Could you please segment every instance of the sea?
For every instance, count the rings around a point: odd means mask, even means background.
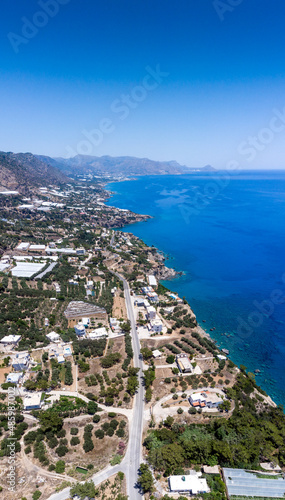
[[[131,232],[150,245],[154,245],[166,255],[166,266],[172,267],[183,274],[163,284],[187,299],[197,317],[198,323],[221,347],[229,350],[231,359],[238,365],[244,365],[248,371],[255,373],[256,381],[272,398],[278,404],[285,405],[285,171],[242,171],[233,173],[221,172],[197,172],[192,174],[176,176],[145,176],[130,180],[108,184],[106,188],[112,192],[108,205],[131,210],[137,213],[150,215],[152,219],[121,228],[126,232]]]

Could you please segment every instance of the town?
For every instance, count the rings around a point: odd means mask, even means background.
[[[247,372],[245,367],[237,367],[198,324],[194,313],[185,298],[165,287],[160,281],[172,279],[174,289],[177,272],[165,265],[165,257],[158,249],[149,246],[131,233],[118,230],[130,223],[148,220],[147,216],[105,205],[109,195],[104,189],[102,182],[87,179],[61,190],[58,185],[38,188],[27,198],[14,191],[0,193],[5,202],[1,209],[0,301],[1,305],[0,321],[1,449],[2,464],[8,464],[10,431],[8,395],[13,394],[15,452],[18,478],[16,492],[7,490],[3,466],[0,471],[1,490],[7,499],[54,500],[93,498],[119,500],[144,498],[169,500],[186,498],[232,500],[254,497],[281,498],[285,493],[282,467],[285,463],[283,440],[285,422],[283,413],[256,383],[254,375]],[[247,428],[247,437],[239,433],[242,426]],[[260,434],[260,426],[267,431]]]

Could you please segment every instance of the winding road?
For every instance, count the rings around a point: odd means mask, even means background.
[[[120,471],[124,473],[126,478],[127,494],[130,500],[142,500],[144,497],[137,487],[138,471],[142,458],[142,438],[143,426],[144,404],[143,370],[143,363],[139,356],[140,352],[140,343],[137,333],[129,286],[127,281],[117,273],[114,273],[123,283],[128,317],[130,321],[131,327],[132,342],[134,355],[133,359],[134,367],[138,367],[139,386],[134,399],[133,408],[129,417],[129,438],[127,450],[124,458],[120,464],[115,466],[108,465],[106,468],[91,477],[95,485],[98,485]],[[70,489],[66,488],[60,492],[54,494],[49,497],[49,500],[66,500],[70,498]]]

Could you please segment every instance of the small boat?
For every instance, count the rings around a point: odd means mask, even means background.
[[[224,354],[228,355],[229,354],[229,350],[224,348],[221,350]]]

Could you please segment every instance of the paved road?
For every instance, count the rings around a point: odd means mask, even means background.
[[[140,349],[140,344],[136,330],[136,326],[128,282],[119,275],[115,273],[123,282],[128,316],[131,324],[131,331],[133,343],[134,359],[133,357],[134,366],[139,368],[140,370],[138,374],[139,378],[139,388],[134,401],[132,422],[130,424],[130,431],[128,449],[124,461],[128,466],[128,470],[126,475],[127,479],[127,490],[130,500],[141,500],[143,497],[135,486],[138,478],[138,471],[142,458],[142,437],[143,423],[144,401],[144,389],[142,384],[143,370],[143,361],[139,359]]]
[[[142,384],[143,368],[143,362],[139,359],[140,345],[136,330],[136,326],[131,299],[129,287],[126,280],[116,273],[114,273],[119,279],[123,281],[128,317],[131,324],[131,331],[133,343],[134,359],[134,366],[139,368],[139,387],[136,395],[134,399],[132,414],[129,418],[129,439],[127,451],[121,464],[114,466],[109,465],[104,469],[96,474],[92,478],[93,482],[98,485],[113,475],[121,471],[125,474],[127,486],[127,493],[130,500],[141,500],[144,498],[136,486],[138,475],[138,471],[142,458],[142,436],[144,408],[144,389]],[[69,497],[69,487],[59,492],[49,496],[49,500],[67,500]]]

